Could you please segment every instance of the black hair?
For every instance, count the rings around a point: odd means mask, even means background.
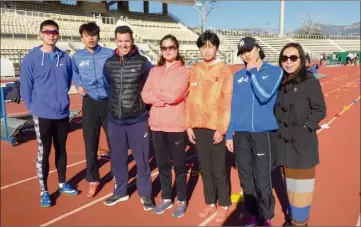
[[[289,74],[284,70],[284,72],[285,78],[284,76],[283,80],[282,84],[285,84],[293,80],[294,79],[305,75],[307,71],[306,62],[306,58],[305,53],[301,45],[298,43],[297,43],[292,42],[285,45],[280,52],[279,59],[279,66],[282,67],[282,61],[281,59],[283,55],[284,50],[292,47],[297,49],[300,56],[300,61],[301,59],[300,65],[296,71],[291,75],[287,75]]]
[[[181,61],[184,66],[184,58],[180,55],[179,50],[179,43],[175,36],[174,36],[170,34],[169,34],[165,36],[160,40],[160,47],[162,46],[162,42],[169,39],[174,43],[177,48],[177,55],[176,60],[177,60]],[[164,65],[166,61],[163,56],[164,55],[161,55],[157,65],[159,66],[163,66]]]
[[[59,29],[59,27],[57,23],[53,20],[47,20],[43,21],[40,25],[40,31],[42,31],[43,27],[46,26],[50,25],[56,27],[58,31]]]
[[[200,48],[206,44],[208,42],[209,42],[213,45],[218,49],[219,45],[220,45],[220,41],[217,35],[217,34],[214,33],[208,30],[207,30],[199,36],[196,42],[197,47]]]
[[[115,33],[115,39],[117,35],[117,33],[124,34],[129,33],[131,37],[132,41],[133,39],[133,33],[132,29],[128,26],[127,26],[123,25],[125,26],[120,26],[116,27],[115,31],[114,35]]]
[[[265,55],[263,50],[259,44],[256,44],[256,47],[259,48],[259,55],[261,60],[265,60],[263,59],[267,56]]]
[[[259,55],[261,60],[265,60],[264,59],[266,56],[264,53],[263,49],[261,47],[257,42],[255,46],[255,47],[259,49]],[[248,62],[244,61],[245,66],[247,67],[247,63]]]
[[[100,27],[94,22],[91,22],[83,24],[79,27],[79,32],[81,37],[85,31],[88,35],[92,36],[96,36],[95,35],[99,37],[100,31]]]

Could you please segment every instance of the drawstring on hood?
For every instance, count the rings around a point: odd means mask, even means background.
[[[46,53],[42,52],[42,67],[44,64],[44,58],[45,54]]]
[[[60,53],[56,52],[57,58],[57,63],[56,67],[60,66],[59,65],[60,57],[59,58],[59,54]]]
[[[56,67],[60,66],[59,65],[60,59],[60,54],[57,48],[55,52],[55,53],[57,56],[57,62]],[[42,53],[42,64],[40,65],[44,66],[45,58],[45,52],[40,49],[41,47],[40,45],[39,48]]]

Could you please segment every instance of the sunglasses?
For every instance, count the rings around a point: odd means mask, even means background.
[[[169,50],[172,51],[177,49],[177,47],[173,45],[168,47],[163,46],[162,45],[160,49],[162,50],[160,51],[165,51]]]
[[[289,56],[283,55],[281,57],[281,61],[283,62],[287,62],[289,58],[292,62],[296,62],[298,59],[299,58],[301,57],[294,55]]]
[[[46,35],[54,35],[55,36],[59,34],[60,33],[56,30],[45,30],[40,32]]]

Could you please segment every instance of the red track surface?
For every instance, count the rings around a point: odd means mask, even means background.
[[[84,192],[75,197],[63,195],[57,197],[57,176],[56,171],[50,174],[48,182],[50,192],[56,200],[56,205],[47,209],[39,207],[39,186],[35,171],[36,149],[37,144],[32,133],[28,132],[20,145],[13,147],[6,141],[1,141],[1,225],[31,226],[44,224],[51,225],[83,226],[92,225],[125,225],[141,226],[150,225],[184,226],[189,225],[216,225],[211,219],[201,219],[197,215],[204,205],[201,177],[195,176],[190,177],[188,186],[191,197],[188,210],[185,216],[180,219],[176,219],[171,216],[171,210],[159,216],[143,210],[134,186],[130,188],[131,197],[129,201],[108,208],[102,204],[102,197],[112,192],[113,183],[109,173],[109,163],[104,161],[100,171],[106,184],[95,198],[91,199],[86,198]],[[319,133],[321,163],[317,169],[316,176],[316,186],[310,221],[310,225],[337,226],[343,225],[355,226],[360,213],[360,193],[359,189],[360,181],[360,103],[358,102],[330,124],[330,128],[324,130]],[[320,68],[321,73],[327,74],[327,78],[321,80],[328,108],[326,118],[323,123],[327,123],[338,113],[360,96],[360,88],[359,84],[360,74],[360,67],[340,67],[336,68]],[[80,118],[74,118],[74,130],[70,133],[67,144],[68,156],[68,164],[67,175],[71,182],[78,185],[79,190],[86,191],[88,185],[85,180],[85,164],[84,145],[82,137]],[[223,225],[242,225],[243,203],[232,204],[230,217]],[[160,198],[159,190],[160,186],[153,158],[151,164],[153,172],[153,190],[157,203]],[[240,192],[239,180],[236,172],[232,167],[231,173],[232,192]],[[7,108],[9,113],[27,112],[23,105],[8,103]],[[277,199],[276,210],[276,215],[273,221],[274,225],[281,225],[283,221],[283,215]],[[136,171],[133,160],[129,163],[130,175],[129,183],[135,181]],[[80,109],[81,99],[77,96],[72,96],[72,109]],[[102,136],[100,147],[106,148],[105,140]],[[55,169],[53,156],[51,156],[51,170]],[[190,162],[196,162],[196,158],[191,158]],[[232,66],[234,71],[240,66]]]

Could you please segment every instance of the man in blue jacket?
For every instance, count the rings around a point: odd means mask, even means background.
[[[246,37],[240,40],[238,47],[238,52],[245,64],[245,68],[237,72],[234,77],[233,86],[233,92],[231,108],[231,118],[228,130],[226,136],[226,144],[228,149],[235,152],[238,171],[245,199],[245,205],[247,210],[251,216],[246,226],[252,226],[256,225],[269,226],[274,215],[274,197],[272,193],[271,170],[272,159],[271,156],[272,142],[274,131],[278,129],[278,125],[274,113],[274,109],[277,91],[283,75],[283,70],[279,67],[271,65],[263,61],[265,57],[263,51],[252,37]]]
[[[98,190],[100,178],[97,155],[101,128],[102,126],[105,132],[109,149],[110,147],[107,128],[108,124],[108,114],[107,110],[108,102],[108,97],[104,87],[103,69],[105,61],[110,57],[114,55],[114,51],[110,49],[102,47],[98,44],[100,29],[98,25],[94,22],[90,22],[80,26],[79,31],[83,43],[85,44],[85,48],[76,52],[73,57],[73,76],[75,85],[79,94],[83,97],[82,112],[82,120],[83,136],[85,144],[86,156],[86,164],[87,168],[86,175],[86,180],[90,183],[87,195],[90,198],[94,197]]]
[[[46,20],[40,24],[40,34],[43,44],[32,49],[24,58],[21,64],[20,79],[20,92],[26,106],[29,111],[33,115],[38,146],[38,153],[36,165],[38,178],[40,183],[41,195],[40,203],[42,207],[51,207],[51,202],[47,185],[47,180],[49,172],[49,157],[51,149],[52,141],[54,142],[55,154],[55,160],[58,176],[60,192],[72,195],[78,194],[77,190],[73,189],[70,185],[66,184],[66,167],[67,163],[66,144],[69,126],[69,97],[68,92],[71,86],[72,74],[72,66],[70,56],[56,47],[59,35],[59,27],[57,23],[52,20]]]

